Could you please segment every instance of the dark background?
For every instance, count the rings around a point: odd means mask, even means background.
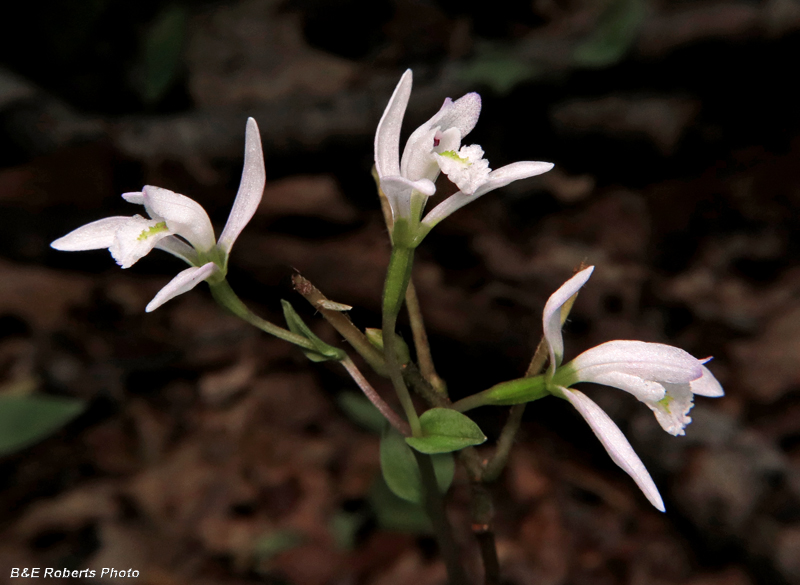
[[[255,116],[263,136],[268,182],[262,206],[233,249],[228,280],[256,311],[281,324],[279,299],[289,299],[320,335],[337,344],[339,340],[290,287],[296,269],[336,301],[355,306],[350,315],[360,327],[379,327],[379,299],[389,248],[371,175],[373,130],[403,69],[413,68],[415,87],[406,117],[405,136],[437,110],[443,99],[478,90],[484,99],[481,121],[465,143],[481,143],[493,168],[518,160],[552,160],[555,171],[487,195],[439,224],[418,250],[415,276],[437,363],[455,399],[522,374],[540,335],[542,304],[582,261],[597,266],[565,329],[566,358],[610,338],[674,343],[699,357],[716,356],[710,367],[728,392],[723,399],[699,398],[686,437],[672,438],[659,428],[648,409],[627,394],[607,388],[587,388],[627,434],[663,493],[668,513],[655,512],[567,403],[548,398],[530,406],[508,470],[496,486],[498,547],[509,584],[800,584],[800,92],[797,88],[800,6],[796,0],[537,0],[503,3],[244,0],[222,3],[76,1],[24,3],[0,22],[0,390],[81,398],[85,412],[45,441],[0,460],[0,581],[15,567],[136,568],[141,583],[435,584],[444,579],[433,541],[419,526],[418,512],[398,507],[378,481],[377,436],[355,423],[342,398],[355,387],[335,366],[310,364],[299,352],[220,312],[203,285],[148,315],[144,305],[183,266],[158,251],[123,273],[105,251],[71,254],[50,250],[48,242],[95,218],[138,213],[118,196],[150,183],[182,192],[204,205],[219,230],[224,223],[240,178],[245,119]],[[477,570],[467,511],[468,486],[460,473],[451,492],[450,513],[471,568]],[[503,424],[503,408],[474,413],[491,439]],[[386,397],[389,385],[371,378]]]

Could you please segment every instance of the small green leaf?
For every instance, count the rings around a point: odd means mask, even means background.
[[[424,492],[420,473],[415,456],[400,434],[390,426],[386,425],[380,444],[380,457],[382,473],[387,485],[395,495],[409,502],[422,503]],[[446,492],[452,482],[455,466],[453,456],[448,453],[431,457],[439,488],[442,493]]]
[[[340,407],[351,420],[363,427],[378,434],[382,433],[386,420],[377,408],[362,394],[347,391],[340,393],[336,399]]]
[[[52,434],[83,411],[85,406],[83,402],[75,399],[41,395],[13,396],[9,395],[0,395],[0,457],[20,450],[39,441]]]
[[[357,532],[363,527],[367,519],[365,512],[349,512],[342,510],[338,510],[331,518],[328,526],[331,533],[338,548],[345,550],[351,550],[355,548]]]
[[[422,506],[402,499],[393,493],[382,478],[378,477],[370,490],[368,498],[370,504],[375,513],[378,525],[385,530],[391,530],[416,534],[430,534],[432,530],[431,523]]]
[[[465,415],[452,409],[442,408],[432,408],[421,415],[420,420],[424,436],[420,437],[409,437],[405,439],[406,443],[418,451],[427,454],[445,453],[459,450],[465,447],[480,444],[486,441],[486,437],[475,422]]]
[[[274,557],[283,552],[300,546],[306,539],[302,533],[292,529],[282,529],[262,536],[256,540],[253,546],[253,554],[259,561],[264,562],[271,560]]]
[[[591,35],[574,49],[573,58],[578,65],[600,68],[610,66],[620,61],[634,43],[639,33],[640,26],[644,19],[647,6],[645,0],[612,0],[599,19]]]
[[[297,313],[288,301],[281,300],[284,314],[289,330],[308,339],[315,346],[316,351],[302,349],[303,353],[312,361],[317,362],[332,360],[340,360],[344,359],[345,355],[343,351],[327,344],[314,334]]]
[[[513,47],[502,47],[485,44],[477,46],[475,56],[463,64],[457,74],[460,79],[470,84],[486,84],[499,95],[505,95],[512,91],[515,87],[538,77],[541,73],[541,68],[521,58],[517,50]]]
[[[145,32],[138,59],[136,82],[138,91],[145,102],[151,104],[158,102],[167,92],[175,81],[180,68],[186,34],[188,15],[185,7],[178,5],[166,5]]]

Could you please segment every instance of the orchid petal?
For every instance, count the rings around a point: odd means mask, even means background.
[[[163,188],[148,185],[143,188],[143,202],[148,213],[155,219],[164,219],[171,232],[182,236],[199,251],[205,252],[213,248],[216,242],[212,225],[207,214],[201,205],[188,197]]]
[[[393,213],[394,219],[403,218],[409,219],[411,214],[411,204],[410,204],[412,192],[416,191],[426,196],[432,196],[435,192],[435,185],[430,181],[426,179],[422,179],[417,181],[411,181],[401,176],[389,176],[381,179],[380,183],[381,189],[389,201]]]
[[[434,147],[434,152],[439,153],[451,150],[457,150],[460,148],[462,136],[458,128],[449,128],[436,134],[435,137],[439,141],[438,145]]]
[[[476,93],[469,93],[454,102],[448,98],[444,103],[441,109],[429,120],[414,131],[409,138],[404,149],[401,161],[401,174],[413,180],[424,178],[435,180],[438,173],[438,167],[433,159],[434,139],[438,131],[443,133],[452,128],[458,129],[461,140],[473,129],[479,117],[481,108],[481,97]]]
[[[191,265],[196,265],[198,260],[198,255],[196,250],[182,240],[174,236],[170,235],[162,239],[156,243],[155,248],[165,251],[177,257]]]
[[[693,406],[693,394],[689,384],[665,384],[666,394],[663,399],[655,402],[646,402],[647,406],[654,412],[657,420],[663,429],[674,436],[685,435],[684,427],[693,420],[687,415]]]
[[[145,310],[147,312],[151,312],[173,298],[194,288],[196,285],[205,280],[215,272],[219,271],[219,267],[214,262],[210,262],[200,267],[191,267],[182,271],[157,293],[155,297],[148,304]]]
[[[690,383],[691,391],[695,394],[708,397],[719,397],[724,396],[724,391],[722,387],[707,367],[701,365],[702,374],[700,378],[694,380]]]
[[[402,122],[410,96],[413,80],[412,72],[409,68],[403,75],[397,85],[385,109],[377,128],[374,145],[375,151],[375,164],[379,177],[400,174],[399,157],[399,145]]]
[[[262,198],[266,178],[265,167],[260,134],[256,121],[252,118],[248,118],[246,131],[244,165],[239,189],[224,229],[218,241],[218,246],[223,253],[227,255],[238,236],[254,215]]]
[[[126,222],[116,230],[113,241],[108,248],[115,261],[124,269],[130,267],[151,251],[160,240],[169,236],[170,232],[165,222],[158,219],[147,219],[137,215],[132,217],[126,218]]]
[[[555,167],[553,163],[537,161],[520,161],[498,168],[490,173],[486,182],[476,190],[475,195],[476,198],[491,191],[505,186],[513,182],[542,174],[549,171]]]
[[[650,475],[624,435],[618,427],[599,406],[580,391],[561,388],[564,396],[578,411],[590,426],[614,462],[626,472],[635,482],[653,506],[661,512],[665,511],[663,501]]]
[[[548,299],[543,312],[543,330],[545,339],[548,346],[550,357],[550,363],[549,370],[551,375],[561,363],[563,356],[563,340],[561,332],[562,324],[560,314],[561,307],[587,282],[595,267],[591,266],[576,274],[566,282]]]
[[[426,179],[434,182],[439,174],[439,167],[433,155],[434,151],[435,138],[440,131],[438,127],[433,128],[426,128],[421,132],[422,128],[418,128],[409,139],[406,145],[400,165],[400,174],[412,180]],[[447,135],[452,139],[453,133]]]
[[[598,372],[590,376],[584,375],[578,379],[579,381],[596,383],[617,388],[630,393],[643,402],[663,400],[666,392],[664,385],[658,382],[627,373],[621,372],[617,370],[608,370],[610,371]]]
[[[433,153],[438,165],[452,183],[455,183],[461,192],[467,194],[472,194],[486,182],[491,172],[488,161],[483,156],[485,151],[478,145],[463,146],[457,153],[453,151],[445,151],[441,154]]]
[[[81,251],[108,248],[113,244],[117,230],[130,221],[131,217],[115,216],[95,221],[80,227],[62,237],[57,239],[50,244],[52,248],[62,251]]]
[[[631,340],[613,340],[585,351],[571,362],[577,372],[596,367],[608,367],[635,375],[646,376],[652,372],[649,379],[675,383],[687,383],[702,376],[702,366],[698,360],[680,348],[663,344]],[[581,381],[593,381],[582,378]]]
[[[423,221],[430,229],[457,210],[489,192],[507,185],[515,181],[535,176],[546,172],[552,169],[554,165],[550,163],[534,161],[521,161],[504,166],[490,172],[486,181],[475,189],[475,193],[467,194],[460,191],[452,195],[440,203],[427,214]]]
[[[123,199],[130,203],[134,204],[145,205],[144,194],[143,192],[126,192],[121,195]]]
[[[432,127],[438,126],[443,129],[452,128],[457,128],[463,138],[473,130],[479,118],[481,110],[482,102],[479,93],[471,92],[454,101],[447,98],[440,109],[425,125]]]

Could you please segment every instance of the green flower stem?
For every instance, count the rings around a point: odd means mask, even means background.
[[[377,374],[384,376],[388,375],[385,359],[381,351],[371,344],[365,335],[356,327],[345,313],[325,308],[324,305],[329,299],[310,282],[299,274],[295,274],[292,279],[295,290],[305,298],[348,342],[362,357]]]
[[[412,449],[417,461],[420,470],[424,491],[424,505],[433,525],[440,551],[447,570],[449,585],[465,585],[469,582],[460,561],[460,554],[452,532],[452,528],[447,518],[442,495],[439,490],[431,457]]]
[[[318,351],[314,344],[306,337],[293,333],[259,317],[250,311],[247,307],[235,293],[226,280],[222,278],[221,282],[209,283],[212,295],[216,302],[229,311],[254,326],[269,334],[308,350]]]
[[[495,482],[505,467],[522,420],[527,403],[512,405],[507,420],[498,438],[495,452],[486,464],[484,469],[482,478],[485,483]],[[536,376],[542,372],[548,354],[546,341],[542,338],[527,369],[525,376],[530,377]]]
[[[460,412],[464,412],[484,405],[511,405],[527,403],[544,397],[550,394],[548,381],[545,376],[529,377],[512,380],[498,384],[488,389],[460,400],[453,404],[453,408]]]
[[[365,395],[370,401],[381,413],[394,428],[404,436],[411,436],[410,426],[397,415],[393,409],[384,401],[373,387],[369,383],[349,357],[347,357],[340,362]]]
[[[507,420],[498,439],[495,453],[485,466],[483,474],[483,482],[493,482],[498,478],[506,464],[517,433],[520,426],[526,405],[524,403],[512,406]],[[525,373],[525,377],[529,378],[537,376],[543,372],[545,364],[548,358],[548,348],[544,336],[540,341]],[[577,292],[560,309],[560,321],[563,326],[577,297]]]
[[[395,246],[392,250],[385,283],[383,298],[383,315],[392,315],[396,319],[401,309],[410,280],[413,262],[414,250],[413,248]],[[384,338],[392,336],[384,332]]]
[[[443,395],[447,395],[446,383],[438,375],[435,369],[419,302],[413,282],[410,280],[408,286],[405,299],[414,341],[419,367],[423,376],[436,391]]]
[[[397,319],[410,278],[413,261],[413,249],[394,246],[388,267],[383,299],[382,335],[384,344],[384,355],[390,378],[403,408],[411,428],[413,436],[422,436],[422,431],[418,416],[403,377],[397,357],[395,333]]]

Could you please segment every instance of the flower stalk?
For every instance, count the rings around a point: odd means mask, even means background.
[[[236,294],[225,279],[210,284],[211,295],[218,304],[233,314],[266,333],[310,351],[316,351],[316,347],[310,340],[303,336],[289,331],[266,320],[253,313]]]
[[[405,247],[393,247],[386,278],[383,299],[382,336],[384,344],[384,356],[391,381],[411,427],[412,433],[415,437],[422,436],[422,431],[418,416],[398,363],[396,341],[395,337],[396,323],[403,301],[410,278],[413,261],[413,249]]]

